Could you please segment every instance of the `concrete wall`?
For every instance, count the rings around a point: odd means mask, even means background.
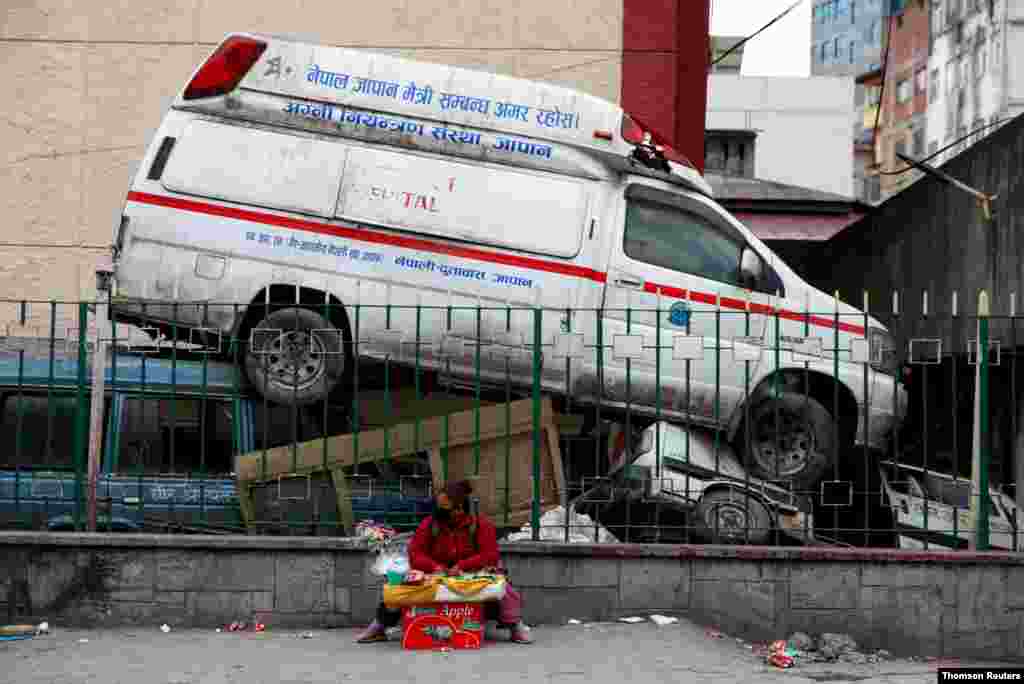
[[[837,77],[791,78],[787,77],[745,77],[713,73],[709,78],[708,106],[706,129],[757,129],[755,175],[760,178],[849,196],[853,195],[853,151],[850,136],[850,118],[853,107],[853,83],[851,78]]]
[[[347,3],[293,0],[255,4],[239,0],[166,2],[154,0],[95,2],[91,0],[26,0],[5,5],[0,23],[0,59],[6,66],[6,93],[0,108],[0,168],[4,222],[0,232],[0,299],[73,299],[94,293],[94,268],[106,258],[131,175],[166,107],[201,61],[228,31],[244,30],[291,34],[303,38],[554,82],[619,101],[623,38],[623,0],[553,0],[539,13],[535,4],[502,3],[491,0],[429,1],[384,0],[355,13]],[[0,327],[14,316],[1,310]]]
[[[1011,118],[1024,111],[1024,73],[1019,66],[1024,50],[1024,0],[1005,0],[994,4],[995,13],[990,16],[987,2],[975,8],[973,3],[964,3],[960,19],[962,23],[962,40],[954,41],[955,32],[945,13],[947,2],[942,2],[942,15],[933,14],[931,23],[932,47],[929,59],[930,74],[936,75],[939,88],[938,98],[929,104],[927,115],[927,133],[930,147],[944,147],[982,123],[989,124],[995,119]],[[996,129],[988,128],[979,135],[944,153],[934,163],[941,163],[953,157],[968,145],[992,133]],[[958,110],[961,95],[963,99],[963,110]],[[974,59],[976,49],[980,53],[978,61]]]
[[[793,631],[848,633],[867,648],[884,648],[895,653],[995,658],[1020,655],[1024,631],[1024,557],[1017,555],[749,547],[537,544],[508,543],[502,549],[514,583],[524,594],[527,622],[556,624],[570,618],[594,620],[647,612],[678,613],[745,638],[759,640],[783,638]],[[47,618],[54,627],[147,625],[214,627],[239,619],[259,619],[271,628],[353,626],[368,623],[380,598],[379,580],[367,571],[370,558],[359,541],[342,539],[0,533],[3,609],[10,623]]]

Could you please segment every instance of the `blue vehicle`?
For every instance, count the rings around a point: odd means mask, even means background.
[[[97,480],[97,528],[105,531],[245,532],[233,471],[235,455],[318,437],[316,421],[290,407],[272,405],[249,391],[235,365],[192,356],[184,360],[151,354],[119,352],[110,356],[106,369],[102,461]],[[77,355],[58,348],[51,353],[0,352],[0,528],[65,530],[84,529],[86,519],[87,455],[91,362],[80,367]],[[421,495],[401,491],[397,483],[417,465],[395,463],[361,467],[359,480],[373,479],[373,495],[353,498],[353,521],[371,519],[403,529],[416,525],[430,509],[429,490]],[[336,500],[333,506],[321,506],[304,518],[259,520],[259,528],[295,534],[338,534],[352,531],[339,529]]]

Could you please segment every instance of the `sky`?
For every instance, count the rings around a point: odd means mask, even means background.
[[[801,4],[786,16],[744,46],[742,76],[809,76],[810,65],[811,9],[814,0],[804,0]],[[732,36],[746,36],[755,32],[792,4],[796,0],[712,0],[711,34],[715,35]]]

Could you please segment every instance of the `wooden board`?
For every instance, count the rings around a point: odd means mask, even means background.
[[[532,496],[533,430],[533,400],[523,400],[506,404],[489,405],[425,419],[415,423],[405,423],[388,428],[330,437],[238,456],[236,468],[238,487],[243,502],[242,511],[248,525],[254,524],[250,488],[255,483],[328,471],[332,474],[339,507],[339,519],[345,523],[352,521],[351,503],[342,469],[356,464],[357,449],[359,463],[399,457],[421,452],[429,452],[435,489],[444,486],[442,453],[447,454],[448,480],[471,478],[480,501],[480,509],[498,525],[520,526],[529,521]],[[541,401],[541,506],[543,510],[563,503],[565,485],[557,418],[550,401],[546,398]],[[510,515],[505,515],[506,491]]]

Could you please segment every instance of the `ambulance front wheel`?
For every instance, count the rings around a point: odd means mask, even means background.
[[[334,326],[316,311],[298,307],[291,307],[274,311],[265,317],[251,332],[245,363],[245,370],[250,382],[269,401],[283,405],[307,405],[325,400],[341,382],[349,365],[343,331]]]
[[[740,444],[745,444],[744,455],[745,464],[753,477],[763,480],[788,482],[800,490],[810,489],[818,485],[832,464],[837,438],[833,418],[826,408],[811,397],[794,393],[781,393],[777,397],[766,399],[750,409],[750,426],[742,425],[738,436]]]

